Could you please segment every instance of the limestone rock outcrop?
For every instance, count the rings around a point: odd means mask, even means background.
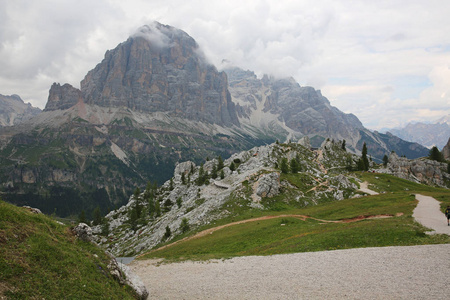
[[[277,172],[272,172],[268,174],[263,174],[259,179],[256,184],[256,194],[262,198],[267,197],[272,197],[278,195],[280,190],[280,174]]]
[[[449,160],[450,160],[450,137],[447,143],[443,148],[442,150],[442,154],[444,158],[444,159]]]
[[[111,274],[119,283],[128,285],[135,291],[139,299],[143,300],[147,299],[149,295],[148,291],[140,278],[131,271],[129,267],[119,261],[118,263],[115,259],[111,259],[110,264],[109,262],[108,268]]]
[[[403,157],[399,157],[396,153],[391,153],[387,165],[389,172],[398,177],[414,181],[420,183],[424,183],[429,185],[446,186],[450,179],[450,175],[442,170],[447,170],[447,164],[423,158],[424,159],[418,159],[410,160]]]
[[[80,223],[72,229],[72,232],[80,239],[87,242],[92,242],[93,240],[93,235],[92,228],[86,224],[84,223]]]
[[[48,100],[44,111],[61,110],[67,109],[73,106],[79,102],[83,99],[81,91],[67,83],[61,86],[59,83],[53,83],[50,89],[49,94]]]

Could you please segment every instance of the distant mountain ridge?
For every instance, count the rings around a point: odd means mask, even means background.
[[[34,107],[29,103],[24,103],[20,96],[16,95],[5,96],[0,94],[0,126],[13,126],[25,121],[40,113],[41,109]]]
[[[428,148],[435,146],[442,150],[446,144],[450,136],[450,114],[443,117],[430,124],[420,122],[414,123],[410,123],[402,128],[390,129],[389,131],[393,134],[405,140],[412,142],[416,142]]]
[[[204,58],[196,42],[186,32],[156,22],[141,29],[114,49],[107,51],[103,60],[84,77],[80,90],[68,84],[54,83],[50,89],[47,105],[42,113],[20,125],[0,130],[0,188],[6,200],[22,204],[32,204],[49,213],[56,211],[60,215],[68,215],[82,210],[91,211],[98,205],[103,211],[125,202],[136,187],[145,185],[149,181],[162,183],[170,177],[177,162],[190,160],[197,164],[219,155],[226,158],[234,153],[279,140],[296,140],[306,135],[315,147],[327,139],[346,140],[349,151],[358,153],[365,142],[373,159],[380,159],[391,151],[413,158],[428,155],[428,150],[417,144],[406,142],[392,135],[385,135],[365,129],[356,116],[340,112],[318,91],[311,87],[301,87],[292,78],[277,79],[266,76],[259,80],[252,72],[237,69],[220,72]]]

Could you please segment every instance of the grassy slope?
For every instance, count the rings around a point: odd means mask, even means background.
[[[60,225],[50,218],[41,214],[33,214],[25,209],[0,201],[0,297],[5,296],[9,299],[124,299],[134,299],[133,293],[129,287],[120,286],[108,273],[107,266],[109,259],[106,254],[97,247],[89,243],[77,240],[66,226]]]
[[[350,248],[450,243],[450,237],[446,235],[425,235],[426,228],[415,222],[411,215],[417,203],[413,194],[418,193],[432,196],[439,200],[450,199],[450,191],[417,184],[387,175],[365,173],[356,175],[371,183],[371,188],[385,193],[378,195],[326,203],[301,209],[285,207],[283,211],[242,211],[240,215],[216,222],[222,224],[236,220],[240,220],[263,215],[273,215],[300,214],[326,220],[340,220],[363,216],[388,214],[393,217],[380,219],[370,219],[349,223],[326,223],[310,219],[305,221],[290,217],[245,223],[224,228],[204,237],[184,241],[173,246],[147,254],[142,258],[152,258],[159,257],[176,260],[181,259],[205,259],[249,255],[265,255]],[[448,203],[442,203],[443,208]],[[400,213],[404,215],[395,216]]]

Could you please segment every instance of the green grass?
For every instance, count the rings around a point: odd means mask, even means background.
[[[275,206],[270,210],[261,211],[255,210],[240,211],[239,215],[230,216],[201,229],[213,227],[235,221],[253,218],[265,215],[307,215],[318,219],[329,220],[341,220],[354,218],[360,216],[389,215],[393,217],[380,219],[369,219],[348,223],[327,223],[310,219],[305,221],[292,217],[284,217],[273,219],[255,221],[223,228],[203,237],[183,241],[175,245],[146,254],[142,259],[153,258],[164,258],[170,260],[200,260],[251,255],[264,255],[365,247],[397,246],[450,243],[450,237],[446,235],[425,235],[427,229],[413,220],[412,213],[417,204],[413,193],[420,193],[432,196],[439,200],[445,200],[450,199],[450,191],[417,184],[387,175],[363,173],[357,175],[363,180],[374,184],[371,188],[386,192],[379,195],[356,198],[324,203],[299,209],[285,204],[282,210],[277,210]],[[227,208],[232,211],[232,206]]]
[[[129,287],[121,285],[112,278],[107,269],[109,259],[103,251],[92,244],[78,240],[71,233],[68,227],[59,224],[47,216],[33,214],[22,208],[0,201],[0,283],[0,299],[4,296],[8,299],[134,299],[133,293]]]

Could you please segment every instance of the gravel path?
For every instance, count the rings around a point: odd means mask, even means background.
[[[150,299],[363,299],[448,299],[448,286],[450,275],[450,244],[400,247],[368,248],[291,254],[285,255],[240,257],[222,261],[196,262],[186,262],[156,266],[156,261],[134,261],[130,266],[134,272],[140,276],[150,293]]]
[[[206,262],[187,262],[159,265],[157,260],[134,261],[128,266],[142,279],[150,294],[149,299],[362,299],[448,299],[448,284],[450,280],[450,244],[400,247],[367,248],[281,255],[239,257],[227,260],[214,260]],[[440,215],[439,204],[435,199],[417,194],[419,202],[413,216],[425,226],[434,229],[436,233],[450,233],[450,229]]]
[[[416,194],[416,198],[419,202],[413,212],[413,217],[420,223],[424,226],[433,229],[432,233],[445,234],[450,235],[450,226],[447,225],[447,219],[444,213],[440,212],[440,203],[432,197]]]

